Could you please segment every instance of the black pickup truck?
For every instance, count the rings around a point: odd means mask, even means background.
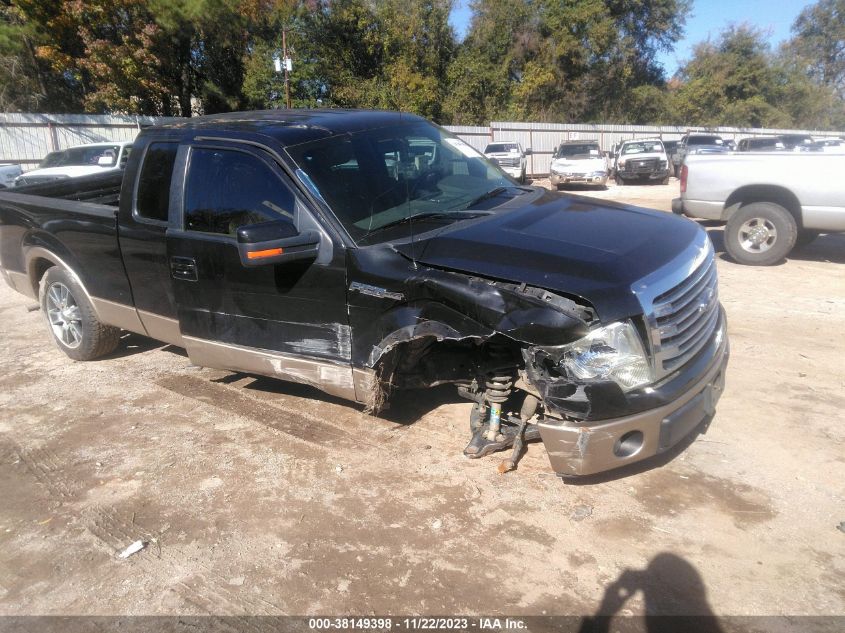
[[[541,436],[557,474],[576,476],[610,470],[660,453],[707,427],[722,389],[728,353],[724,313],[718,301],[714,252],[704,232],[694,222],[672,215],[519,185],[461,140],[421,118],[401,113],[339,110],[275,111],[206,116],[141,131],[123,175],[87,177],[0,193],[0,269],[9,285],[38,300],[57,347],[75,360],[91,360],[115,350],[122,329],[185,348],[195,365],[265,375],[308,384],[379,411],[394,390],[454,383],[462,396],[474,401],[466,455],[475,458],[513,445],[512,468],[523,441]]]

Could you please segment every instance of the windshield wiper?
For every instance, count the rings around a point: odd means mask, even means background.
[[[479,203],[489,199],[494,198],[507,191],[512,190],[519,190],[521,193],[515,195],[520,195],[531,191],[532,190],[519,187],[513,187],[499,186],[477,197],[464,206],[464,209],[469,209]]]
[[[469,219],[485,215],[489,215],[493,212],[483,211],[474,211],[470,212],[464,211],[453,211],[449,212],[426,212],[404,217],[387,223],[371,230],[368,235],[374,232],[408,223],[416,220],[437,219]]]

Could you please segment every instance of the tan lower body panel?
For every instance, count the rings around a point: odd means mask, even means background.
[[[355,383],[351,365],[337,362],[301,358],[267,350],[262,350],[190,337],[184,337],[184,345],[192,362],[199,366],[258,374],[313,386],[329,394],[353,401],[357,401]]]
[[[185,347],[185,342],[182,337],[178,320],[166,317],[153,313],[141,310],[138,310],[138,315],[149,337],[180,347]]]
[[[135,308],[127,305],[95,297],[91,297],[91,302],[97,314],[99,320],[104,324],[109,325],[147,336],[147,332],[139,318],[138,314]]]

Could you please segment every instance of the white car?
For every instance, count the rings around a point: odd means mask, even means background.
[[[14,182],[16,186],[38,184],[55,180],[95,174],[124,168],[132,148],[132,141],[99,143],[77,146],[49,153],[41,162],[36,169],[27,172],[17,177]]]
[[[484,151],[485,157],[497,163],[501,169],[521,183],[525,183],[527,162],[526,156],[531,154],[531,149],[524,150],[519,142],[506,141],[504,142],[496,142],[488,144]]]
[[[616,164],[616,182],[621,185],[634,180],[659,180],[666,184],[670,175],[668,158],[661,139],[635,139],[623,142],[618,152]]]
[[[5,163],[0,165],[0,188],[6,188],[13,187],[16,177],[20,176],[22,172],[21,166],[18,164],[11,164]]]
[[[554,153],[550,168],[550,183],[556,187],[571,183],[605,186],[608,178],[608,168],[607,161],[597,141],[568,141],[561,144]]]

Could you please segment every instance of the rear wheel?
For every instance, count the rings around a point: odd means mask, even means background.
[[[795,246],[797,234],[797,225],[792,215],[783,207],[777,204],[768,202],[756,202],[742,207],[728,220],[725,230],[725,247],[731,257],[739,263],[750,265],[772,265],[782,260]]]
[[[41,308],[44,314],[50,331],[56,344],[66,355],[75,360],[92,360],[109,353],[117,347],[119,341],[120,329],[100,323],[95,314],[93,307],[79,284],[71,274],[59,267],[51,267],[42,278],[39,295]]]

